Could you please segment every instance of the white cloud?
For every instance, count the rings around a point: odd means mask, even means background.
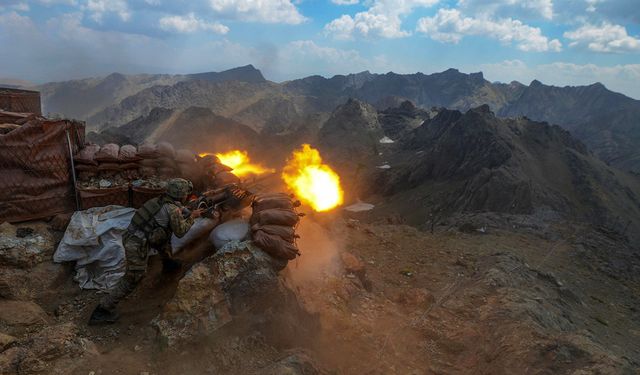
[[[529,26],[524,24],[520,21],[509,18],[497,20],[486,18],[463,17],[458,9],[440,9],[434,17],[426,17],[419,19],[417,27],[418,32],[426,34],[434,40],[451,43],[457,43],[465,37],[470,35],[479,36],[485,36],[496,39],[505,44],[515,43],[518,49],[525,51],[533,51],[537,52],[548,51],[561,51],[562,43],[558,39],[550,40],[544,36],[539,28]]]
[[[23,12],[27,12],[31,9],[28,3],[22,1],[6,0],[2,2],[0,2],[0,11],[10,10],[13,11]]]
[[[615,25],[606,22],[598,26],[589,24],[584,25],[573,31],[565,32],[564,37],[571,40],[570,47],[586,47],[590,50],[597,52],[612,52],[616,53],[631,52],[640,52],[640,39],[634,37],[627,34],[625,26]]]
[[[15,32],[22,32],[34,29],[35,26],[29,17],[21,15],[14,11],[11,12],[0,14],[0,31],[3,27],[7,33],[10,30],[15,30]]]
[[[319,74],[326,76],[332,76],[338,74],[345,74],[367,70],[374,71],[387,71],[391,69],[400,68],[396,61],[390,62],[384,55],[364,56],[358,51],[353,49],[343,49],[319,45],[311,40],[298,40],[285,44],[279,51],[275,60],[278,70],[271,71],[267,70],[270,76],[281,79],[290,79]]]
[[[12,7],[14,9],[21,12],[28,12],[30,9],[29,5],[26,3],[19,3]]]
[[[302,56],[317,58],[333,64],[336,63],[356,64],[363,63],[364,59],[360,55],[358,51],[354,50],[347,50],[330,47],[323,47],[310,40],[301,40],[290,42],[286,47],[288,53],[293,53]]]
[[[525,16],[534,15],[541,16],[546,19],[552,19],[554,14],[554,8],[552,0],[458,0],[458,6],[463,9],[467,10],[476,15],[496,16]]]
[[[431,7],[440,1],[438,0],[375,0],[367,11],[356,13],[353,17],[349,15],[344,15],[332,21],[324,27],[325,33],[333,36],[337,39],[349,39],[355,36],[393,38],[399,38],[409,36],[411,33],[402,29],[402,22],[405,17],[411,14],[414,9],[420,7]]]
[[[594,12],[597,10],[596,5],[597,3],[601,1],[602,0],[585,0],[585,1],[587,4],[586,12]]]
[[[217,13],[222,16],[243,21],[270,23],[299,24],[307,20],[298,10],[291,0],[209,0],[210,7]]]
[[[78,0],[38,0],[39,3],[48,6],[61,4],[59,5],[72,5],[74,6],[78,4]]]
[[[98,23],[102,22],[103,16],[109,13],[114,13],[118,15],[122,21],[128,21],[131,16],[131,12],[129,8],[126,0],[89,0],[84,8],[91,14],[91,18]]]
[[[637,84],[640,79],[640,64],[633,64],[609,66],[600,66],[593,64],[577,64],[562,62],[529,66],[521,60],[507,60],[494,64],[484,64],[480,66],[487,79],[508,82],[515,80],[527,84],[533,80],[537,79],[548,85],[564,86],[569,85],[588,85],[599,81],[612,91],[620,92],[633,98],[640,99],[640,88]],[[475,65],[472,69],[478,69]]]
[[[218,34],[225,34],[229,31],[228,27],[217,22],[210,23],[195,17],[194,13],[189,13],[188,15],[182,16],[175,15],[162,17],[159,21],[160,28],[166,31],[174,31],[180,33],[192,33],[198,31],[211,31]]]
[[[331,0],[331,2],[337,5],[354,5],[359,3],[359,0]]]

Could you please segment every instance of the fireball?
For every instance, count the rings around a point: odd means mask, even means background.
[[[318,150],[314,149],[309,144],[305,144],[299,149],[294,151],[283,170],[281,177],[289,188],[294,191],[297,197],[302,201],[309,205],[316,211],[322,212],[330,210],[342,204],[344,193],[340,184],[340,177],[327,165],[322,163],[322,159]]]
[[[198,155],[201,157],[208,155],[215,155],[219,159],[221,163],[233,169],[232,173],[239,177],[247,176],[251,174],[256,175],[260,175],[266,173],[272,173],[276,171],[270,168],[266,168],[259,164],[252,163],[246,151],[237,150],[233,150],[225,153],[217,153],[213,154],[209,153],[202,153]]]

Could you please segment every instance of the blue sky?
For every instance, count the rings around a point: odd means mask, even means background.
[[[507,82],[517,80],[527,84],[533,79],[559,86],[588,84],[599,81],[611,89],[640,99],[640,4],[635,0],[269,0],[0,0],[0,77],[42,82],[104,75],[115,71],[125,73],[186,73],[222,70],[250,63],[262,70],[267,79],[281,81],[317,74],[328,76],[362,71],[410,73],[417,72],[431,73],[452,67],[468,73],[482,71],[488,80]]]

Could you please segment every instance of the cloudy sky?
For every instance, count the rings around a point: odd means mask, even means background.
[[[241,65],[254,64],[269,80],[280,81],[316,74],[327,76],[364,71],[410,73],[418,71],[430,73],[453,67],[467,73],[482,71],[489,80],[507,82],[517,80],[527,84],[534,79],[553,85],[581,85],[600,81],[613,90],[640,99],[640,0],[0,0],[0,77],[42,82],[101,75],[116,71],[124,73],[187,73],[222,70]]]

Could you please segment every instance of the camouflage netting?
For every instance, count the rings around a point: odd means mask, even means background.
[[[2,176],[0,180],[0,221],[14,222],[42,218],[64,212],[69,212],[75,210],[75,202],[67,137],[68,130],[74,154],[84,140],[84,124],[67,120],[49,120],[30,114],[23,114],[0,112],[0,122],[20,125],[5,134],[0,134],[0,169]]]

